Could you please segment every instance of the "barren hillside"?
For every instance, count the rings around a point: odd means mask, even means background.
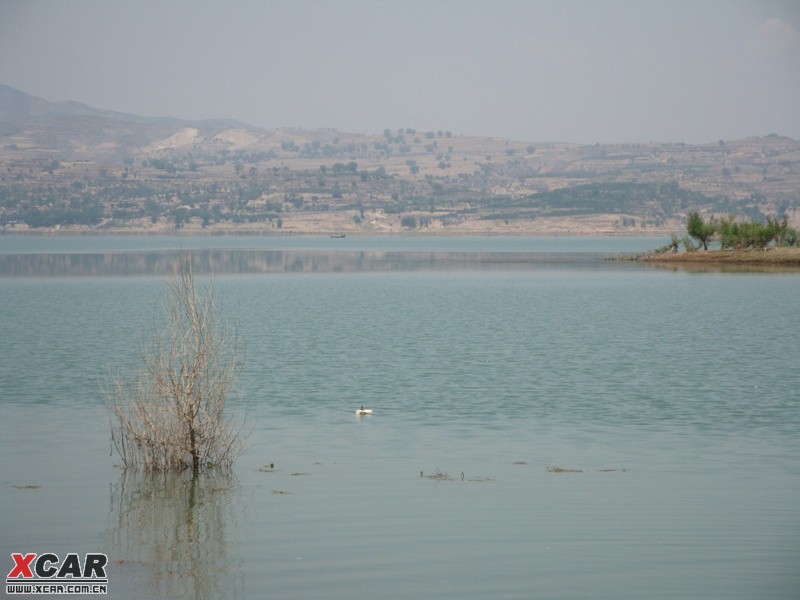
[[[582,146],[569,144],[473,137],[450,131],[418,131],[409,126],[368,135],[329,130],[260,129],[233,122],[189,122],[176,119],[150,119],[97,110],[74,103],[49,103],[0,85],[0,229],[7,231],[53,228],[113,231],[213,230],[224,231],[347,233],[555,233],[663,233],[681,230],[688,210],[759,218],[786,214],[794,227],[800,226],[800,142],[774,134],[740,140],[720,140],[701,146],[677,142]]]

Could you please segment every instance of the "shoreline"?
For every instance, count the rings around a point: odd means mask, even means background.
[[[568,237],[611,237],[628,238],[632,237],[655,238],[669,238],[671,233],[648,231],[615,232],[586,230],[560,231],[535,230],[524,232],[486,231],[451,232],[439,231],[435,232],[407,231],[379,232],[364,232],[340,234],[321,232],[288,231],[284,232],[245,230],[204,230],[200,231],[172,230],[118,230],[70,229],[48,230],[24,230],[0,231],[0,237],[30,236],[35,237],[81,236],[92,237],[106,236],[113,237],[199,237],[263,237],[280,238],[303,237],[340,238],[388,238],[407,237],[411,238],[442,237],[462,238],[475,237],[507,237],[516,238],[539,237],[555,238]]]
[[[740,265],[800,266],[800,248],[771,248],[766,250],[717,250],[686,252],[639,258],[639,261],[649,263],[676,264],[690,264],[701,265],[705,264]]]
[[[360,222],[354,220],[352,211],[309,212],[303,211],[283,212],[278,220],[247,223],[220,222],[204,224],[199,218],[192,218],[177,227],[170,220],[160,219],[154,223],[147,219],[138,219],[126,222],[110,221],[92,225],[54,225],[50,227],[31,228],[24,224],[17,224],[0,228],[0,234],[63,235],[157,235],[180,236],[255,235],[262,236],[416,236],[420,237],[441,236],[499,236],[522,237],[542,236],[553,237],[590,236],[663,237],[667,239],[683,230],[686,226],[676,218],[657,225],[626,226],[620,215],[603,213],[588,215],[556,216],[527,218],[489,219],[474,215],[449,219],[440,214],[421,211],[405,214],[414,218],[414,226],[404,225],[401,215],[369,210],[364,212]]]

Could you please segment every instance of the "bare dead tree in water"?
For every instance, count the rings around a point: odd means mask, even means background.
[[[111,416],[112,442],[124,466],[150,471],[191,469],[195,473],[210,467],[229,468],[241,450],[242,423],[237,422],[224,408],[240,370],[237,366],[239,343],[237,332],[219,317],[210,287],[197,292],[190,260],[181,257],[178,275],[169,282],[164,301],[164,326],[154,328],[151,338],[139,347],[143,365],[132,379],[112,375],[106,394]]]

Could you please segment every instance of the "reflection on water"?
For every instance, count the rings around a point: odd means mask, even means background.
[[[573,268],[592,269],[642,269],[651,268],[694,273],[742,272],[753,273],[787,273],[800,271],[797,266],[716,263],[712,264],[640,262],[614,260],[619,254],[596,252],[444,251],[287,249],[277,250],[204,248],[192,250],[168,250],[85,253],[22,253],[0,254],[0,277],[91,277],[114,276],[163,276],[175,273],[181,256],[190,256],[196,273],[203,275],[272,274],[289,273],[338,273],[428,271],[526,271]]]
[[[187,598],[241,597],[242,591],[233,566],[235,553],[230,546],[228,528],[233,522],[232,495],[238,484],[233,474],[207,473],[192,477],[191,473],[139,473],[124,470],[118,481],[110,486],[109,527],[109,544],[111,551],[110,575],[119,587],[126,588],[126,595],[140,594],[144,597]]]
[[[646,264],[658,269],[676,272],[684,272],[692,274],[725,273],[752,273],[777,274],[796,273],[800,272],[800,266],[795,265],[775,264],[733,263],[727,263],[721,262],[709,263],[680,262],[676,263],[654,261]]]
[[[462,252],[440,251],[354,251],[203,249],[202,250],[105,253],[56,253],[0,254],[0,276],[16,277],[110,276],[155,275],[160,276],[175,272],[180,256],[190,255],[196,274],[326,273],[347,272],[385,272],[435,270],[525,270],[558,267],[574,264],[599,266],[601,259],[608,256],[600,253],[536,252]]]

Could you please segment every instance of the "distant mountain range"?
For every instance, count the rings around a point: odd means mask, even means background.
[[[94,108],[75,101],[52,102],[30,95],[6,85],[0,84],[0,136],[28,136],[37,148],[54,152],[58,152],[65,158],[82,156],[80,150],[87,153],[87,158],[100,159],[120,159],[125,152],[118,149],[131,149],[147,145],[167,136],[176,129],[192,127],[206,130],[245,129],[257,129],[235,120],[215,119],[195,121],[169,117],[146,117],[125,113]],[[97,153],[90,149],[104,144],[106,148]]]
[[[212,119],[195,121],[169,117],[146,117],[125,113],[94,108],[76,101],[51,102],[0,83],[0,123],[6,127],[19,127],[57,120],[84,117],[128,122],[149,126],[184,127],[193,127],[209,129],[252,128],[250,126],[232,119]]]
[[[385,130],[371,135],[354,134],[328,129],[263,129],[233,120],[187,120],[171,117],[145,117],[94,108],[78,102],[51,102],[0,84],[0,230],[55,227],[115,231],[167,230],[176,228],[319,233],[393,233],[412,230],[418,233],[497,234],[565,233],[646,233],[679,231],[688,210],[760,218],[786,214],[796,228],[800,223],[800,141],[774,134],[741,140],[721,140],[705,145],[670,143],[575,145],[456,135],[448,131]]]

